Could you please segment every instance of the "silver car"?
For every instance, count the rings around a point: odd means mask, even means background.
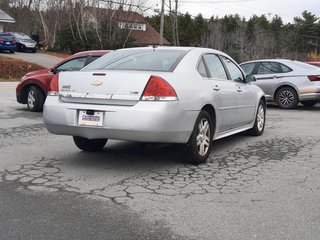
[[[264,132],[266,107],[266,101],[263,91],[250,82],[255,80],[253,76],[246,77],[242,70],[228,55],[212,49],[175,47],[148,47],[117,50],[102,57],[78,72],[63,72],[52,80],[51,89],[44,106],[44,120],[48,131],[55,134],[68,135],[72,136],[77,147],[85,151],[96,151],[101,150],[109,139],[115,139],[147,142],[186,143],[186,158],[188,162],[198,164],[206,161],[211,151],[212,140],[218,139],[247,130],[250,135],[260,135]]]
[[[320,69],[311,65],[297,61],[280,59],[269,59],[267,60],[263,60],[251,61],[240,64],[240,65],[247,74],[251,74],[255,76],[257,80],[255,84],[261,88],[266,94],[267,100],[273,101],[278,104],[279,107],[283,109],[291,109],[296,107],[300,101],[305,107],[311,107],[318,103],[320,99]]]

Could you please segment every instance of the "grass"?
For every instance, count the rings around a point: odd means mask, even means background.
[[[11,81],[9,82],[16,81],[21,81],[19,80],[23,77],[22,76],[29,72],[39,70],[44,68],[38,65],[20,60],[7,57],[2,57],[1,55],[0,60],[0,82],[4,82]]]

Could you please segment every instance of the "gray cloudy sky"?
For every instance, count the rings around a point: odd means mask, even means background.
[[[268,18],[272,18],[276,14],[282,17],[284,22],[292,22],[294,16],[301,16],[301,14],[305,9],[315,14],[320,18],[320,0],[179,0],[180,3],[179,8],[180,12],[184,13],[188,12],[192,15],[196,15],[200,13],[206,18],[217,15],[221,17],[227,14],[235,14],[237,13],[241,16],[248,18],[254,14],[258,15],[265,14]],[[161,0],[150,1],[156,3],[152,6],[156,8],[156,4],[160,6]]]

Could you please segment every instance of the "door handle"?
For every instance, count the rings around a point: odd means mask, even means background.
[[[239,86],[237,89],[237,92],[242,92],[242,90]]]
[[[213,90],[218,91],[220,90],[219,86],[217,85],[213,87]]]

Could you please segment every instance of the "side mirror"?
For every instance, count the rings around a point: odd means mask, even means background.
[[[252,75],[247,75],[246,77],[246,81],[247,83],[251,82],[255,82],[256,81],[256,77]]]
[[[56,67],[54,67],[50,69],[49,72],[54,73],[52,74],[56,74],[58,72]]]

